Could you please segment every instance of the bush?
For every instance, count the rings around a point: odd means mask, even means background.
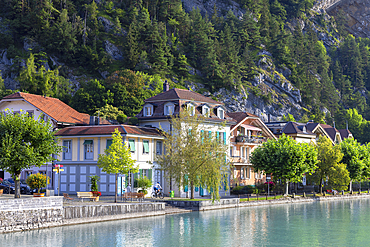
[[[32,189],[37,189],[38,193],[40,192],[40,188],[46,187],[47,183],[49,180],[49,178],[47,176],[40,173],[36,174],[33,174],[29,176],[26,180],[27,185]]]
[[[91,187],[91,191],[99,191],[97,182],[100,180],[99,176],[95,175],[91,176],[90,177]]]
[[[152,186],[152,182],[149,178],[145,177],[144,177],[137,179],[137,187],[140,187],[141,188],[143,192],[141,193],[146,193],[147,189],[151,187]]]

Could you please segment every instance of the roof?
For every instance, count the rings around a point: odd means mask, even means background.
[[[58,136],[81,136],[85,135],[89,136],[98,135],[110,135],[117,129],[123,134],[143,135],[154,136],[161,136],[160,131],[155,128],[137,126],[125,125],[93,125],[89,126],[76,126],[66,127],[58,131],[55,135]]]
[[[341,136],[342,140],[346,138],[349,138],[350,134],[351,136],[352,134],[349,130],[345,129],[340,129],[338,130]]]
[[[87,114],[81,113],[77,111],[58,99],[50,97],[46,97],[38,95],[20,92],[18,92],[7,96],[2,99],[2,101],[7,101],[17,99],[23,99],[43,112],[58,122],[64,123],[83,124],[89,124],[90,120],[90,116]]]
[[[229,117],[233,118],[235,121],[239,123],[239,122],[243,120],[247,117],[254,117],[258,118],[259,117],[255,115],[247,112],[234,112],[230,113],[227,113]]]
[[[335,139],[335,137],[338,131],[337,129],[329,125],[324,124],[320,124],[322,128],[326,131],[328,135],[331,139],[333,142]]]
[[[219,102],[203,95],[195,92],[184,89],[183,89],[174,88],[167,91],[161,93],[145,100],[143,100],[147,103],[158,101],[179,100],[179,99],[184,100],[191,100],[199,102],[206,102],[214,104],[218,104],[222,105],[223,104]]]
[[[297,134],[312,135],[316,136],[316,135],[306,128],[305,124],[301,124],[294,122],[288,122],[285,126],[283,130],[282,129],[282,133],[289,134]]]

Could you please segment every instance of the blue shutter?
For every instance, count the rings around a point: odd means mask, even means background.
[[[222,133],[224,134],[224,145],[226,145],[226,132]]]
[[[202,143],[204,139],[204,130],[201,130],[201,133]]]
[[[220,137],[219,134],[220,136],[220,134],[218,130],[216,133],[216,137],[218,141]]]
[[[212,135],[212,131],[209,131],[209,139],[211,139]]]

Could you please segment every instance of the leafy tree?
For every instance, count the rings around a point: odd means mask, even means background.
[[[62,150],[57,144],[50,122],[44,122],[39,119],[30,118],[27,113],[21,111],[21,114],[15,114],[9,110],[7,110],[7,114],[0,114],[0,168],[4,171],[9,172],[12,176],[15,182],[15,198],[20,198],[20,175],[22,170],[29,169],[34,166],[38,167],[54,160],[53,154],[57,154]]]
[[[143,193],[147,194],[147,189],[151,187],[152,186],[152,182],[149,178],[145,177],[141,177],[137,179],[137,186],[141,189]]]
[[[118,117],[122,118],[123,120],[127,118],[123,111],[120,110],[116,107],[107,104],[103,107],[97,109],[97,110],[94,114],[94,116],[98,116],[104,119],[113,120],[118,120]]]
[[[331,188],[339,191],[346,190],[348,187],[349,182],[350,184],[350,179],[348,170],[346,169],[346,165],[341,163],[337,164],[336,164],[331,167],[328,172],[329,179],[328,184]]]
[[[282,119],[284,121],[291,122],[295,122],[295,119],[293,115],[288,113],[288,114],[283,116]]]
[[[197,115],[191,116],[190,110],[184,110],[180,111],[179,115],[171,116],[172,132],[163,132],[165,137],[164,142],[164,148],[166,151],[163,155],[157,156],[157,161],[161,169],[165,170],[168,179],[174,179],[177,185],[186,187],[190,184],[191,192],[191,199],[194,199],[194,190],[195,186],[201,186],[208,189],[211,193],[213,200],[219,199],[219,189],[222,185],[227,187],[227,175],[229,171],[229,167],[226,159],[226,155],[228,148],[225,141],[221,142],[218,134],[211,131],[205,124],[206,118]],[[221,125],[217,127],[221,130]]]
[[[335,168],[341,169],[344,166],[338,166],[338,164],[342,159],[343,155],[341,151],[341,147],[338,145],[333,146],[331,140],[324,136],[320,136],[317,145],[317,161],[318,159],[317,167],[314,174],[312,176],[315,182],[319,183],[320,187],[320,193],[322,193],[323,181],[327,178],[335,180],[337,178]],[[339,181],[332,182],[331,180],[330,184],[335,184]],[[333,178],[329,176],[329,172],[333,177]]]
[[[112,134],[112,143],[109,148],[104,150],[104,154],[99,154],[98,163],[98,167],[102,169],[102,171],[107,173],[116,175],[115,194],[115,202],[117,202],[117,180],[118,174],[126,174],[130,171],[134,173],[138,172],[138,168],[135,165],[135,161],[131,157],[131,153],[129,149],[123,141],[122,137],[118,129],[114,129],[116,130]]]
[[[72,98],[71,106],[78,111],[90,114],[91,115],[98,109],[108,104],[113,103],[113,93],[109,89],[107,90],[99,81],[95,79],[96,80],[92,80],[85,82],[81,82],[81,86],[76,92]]]
[[[343,156],[341,163],[347,164],[347,169],[349,172],[349,176],[351,180],[350,182],[350,186],[349,190],[352,191],[352,181],[355,180],[360,181],[368,176],[368,171],[369,167],[368,166],[369,152],[366,147],[362,147],[358,141],[352,138],[348,138],[343,141],[340,144],[342,150]]]
[[[267,174],[272,174],[275,179],[280,179],[286,182],[286,190],[285,194],[288,194],[288,182],[300,182],[304,174],[313,172],[316,167],[317,161],[317,152],[314,146],[306,143],[298,143],[291,138],[283,134],[278,140],[269,140],[254,150],[250,162],[253,164],[256,171],[263,171]]]

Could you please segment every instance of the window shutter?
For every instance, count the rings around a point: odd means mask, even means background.
[[[209,131],[209,139],[213,138],[212,137],[212,131]]]
[[[219,140],[220,134],[218,130],[216,133],[216,137],[218,141]]]
[[[149,153],[149,141],[143,141],[144,153]]]
[[[201,137],[203,143],[204,137],[204,130],[201,130]]]
[[[85,140],[83,144],[84,145],[88,145],[93,144],[93,140]]]
[[[148,177],[151,181],[152,179],[152,169],[149,169],[148,172]]]
[[[133,152],[135,152],[135,141],[133,140],[129,140],[130,151]]]
[[[139,169],[139,178],[144,176],[143,175],[142,169]]]
[[[223,132],[224,138],[224,145],[226,145],[226,132]]]
[[[108,149],[112,144],[112,139],[108,139],[106,143],[106,149]]]

